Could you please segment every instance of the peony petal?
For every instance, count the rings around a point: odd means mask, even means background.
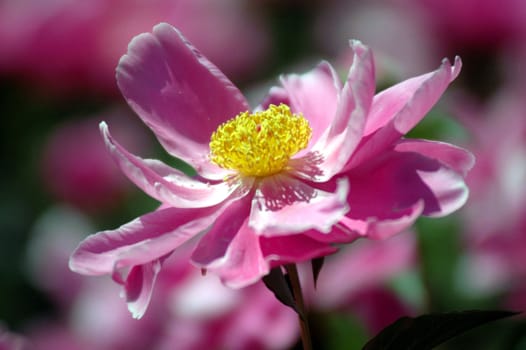
[[[117,270],[132,266],[144,264],[155,260],[169,253],[201,232],[211,225],[227,204],[226,203],[217,206],[199,209],[188,209],[170,208],[157,210],[136,219],[115,230],[103,231],[88,237],[78,246],[71,256],[69,264],[71,270],[80,273],[90,275],[99,275],[111,273]]]
[[[239,200],[235,201],[225,209],[221,216],[218,217],[213,226],[200,240],[197,246],[192,253],[192,261],[201,266],[206,266],[218,259],[223,258],[231,242],[249,215],[251,198],[249,195]]]
[[[212,132],[223,122],[250,108],[238,89],[211,63],[204,57],[173,27],[164,22],[154,27],[153,33],[144,33],[134,38],[130,43],[127,54],[122,57],[117,68],[117,83],[127,101],[139,116],[153,131],[168,152],[192,165],[200,175],[212,179],[221,179],[226,175],[226,171],[209,162],[209,143]]]
[[[329,233],[325,233],[315,230],[310,230],[303,233],[305,235],[319,242],[326,243],[334,244],[351,243],[362,236],[359,232],[365,231],[367,230],[355,230],[357,229],[349,230],[344,224],[343,226],[342,221],[347,221],[349,220],[345,215],[338,223],[334,225]],[[356,228],[360,228],[358,225]],[[366,225],[361,226],[365,227]]]
[[[256,282],[269,272],[270,268],[268,263],[263,257],[259,241],[260,237],[248,225],[248,220],[245,219],[229,244],[223,256],[205,265],[200,264],[194,260],[199,265],[219,276],[224,284],[232,288],[241,288],[247,286]]]
[[[462,207],[466,202],[468,198],[469,190],[462,176],[455,172],[447,168],[443,168],[438,171],[431,171],[419,170],[418,173],[423,183],[425,183],[431,190],[434,196],[439,204],[439,208],[425,208],[422,215],[433,217],[442,217],[448,215]]]
[[[266,261],[272,262],[276,265],[281,265],[291,263],[296,263],[306,261],[318,257],[324,256],[335,253],[338,249],[331,245],[332,242],[320,242],[304,234],[296,234],[296,235],[273,237],[267,237],[261,236],[260,241],[261,249]]]
[[[373,58],[370,50],[358,41],[351,41],[351,47],[354,53],[353,62],[348,74],[347,80],[339,96],[337,107],[334,118],[321,139],[313,146],[312,151],[322,155],[322,162],[319,167],[323,170],[323,175],[312,178],[313,181],[326,181],[341,171],[360,142],[375,90],[375,79]]]
[[[441,216],[459,208],[465,201],[467,196],[467,188],[461,175],[439,161],[414,152],[400,152],[392,150],[375,159],[375,161],[354,169],[348,173],[350,183],[352,187],[348,197],[349,203],[351,209],[346,216],[350,221],[342,220],[342,224],[360,234],[379,236],[389,235],[414,221],[418,215]],[[382,234],[381,230],[388,230]]]
[[[278,105],[282,103],[290,106],[291,102],[289,96],[287,92],[283,87],[278,86],[274,86],[270,88],[268,93],[264,98],[261,104],[255,108],[255,111],[260,111],[264,110],[268,108],[270,104]]]
[[[475,163],[475,158],[473,154],[462,148],[444,142],[416,139],[403,139],[397,143],[394,149],[399,152],[416,152],[429,158],[434,159],[446,165],[453,170],[461,175],[466,176],[468,171],[471,170]]]
[[[348,210],[346,199],[348,191],[348,184],[346,180],[341,179],[337,181],[336,189],[332,192],[327,192],[313,187],[301,180],[282,174],[278,174],[271,177],[266,178],[259,183],[252,203],[252,207],[249,219],[249,226],[261,235],[268,236],[292,234],[314,229],[324,232],[329,232],[331,228]]]
[[[407,80],[383,91],[374,97],[373,104],[370,111],[365,128],[364,137],[355,153],[345,168],[347,170],[355,167],[387,149],[398,139],[414,127],[429,111],[442,95],[447,87],[459,74],[461,67],[460,57],[456,57],[453,67],[446,58],[436,71]]]
[[[259,241],[260,237],[248,226],[248,216],[250,212],[250,196],[234,202],[216,221],[214,225],[201,239],[192,256],[192,261],[197,265],[218,275],[225,284],[234,288],[241,288],[257,281],[269,272],[269,265],[263,257]]]
[[[315,144],[320,137],[329,126],[335,113],[338,102],[338,96],[341,89],[341,83],[337,74],[329,63],[325,62],[321,62],[318,66],[306,73],[301,75],[294,74],[282,76],[280,79],[286,93],[292,112],[296,113],[300,113],[308,120],[313,132],[309,147]],[[277,89],[271,91],[277,100],[284,100],[283,90]]]
[[[172,168],[157,160],[146,160],[131,154],[118,143],[113,138],[110,134],[107,125],[103,122],[100,126],[105,142],[112,156],[122,171],[133,182],[146,193],[159,201],[174,207],[187,208],[193,208],[213,206],[223,201],[231,195],[234,191],[241,187],[229,182],[223,182],[216,184],[211,184],[190,178],[180,171]]]
[[[355,234],[353,241],[355,240],[360,236],[365,236],[372,239],[386,239],[394,235],[399,233],[408,228],[415,222],[422,213],[424,209],[424,202],[420,200],[410,207],[398,210],[388,217],[378,217],[372,216],[365,219],[353,219],[346,217],[340,221],[339,226],[342,230],[346,230]],[[353,237],[350,233],[349,237]]]
[[[456,56],[453,68],[448,59],[444,59],[440,67],[434,71],[414,78],[408,79],[381,92],[375,96],[365,130],[366,136],[390,123],[394,123],[395,129],[403,135],[415,126],[439,99],[447,87],[459,74],[461,67],[461,62],[460,57]]]
[[[140,319],[144,314],[150,302],[155,282],[158,274],[161,268],[161,262],[158,260],[141,265],[134,266],[130,271],[126,279],[124,286],[124,294],[129,310],[132,314],[133,318]]]

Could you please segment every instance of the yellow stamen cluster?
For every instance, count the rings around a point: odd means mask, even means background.
[[[210,143],[211,161],[224,168],[235,170],[241,175],[260,177],[271,175],[279,172],[285,168],[290,158],[299,151],[306,147],[312,135],[312,131],[306,119],[301,114],[292,114],[289,107],[283,103],[278,106],[271,104],[267,110],[253,113],[243,112],[232,119],[220,125],[216,131],[212,134]]]

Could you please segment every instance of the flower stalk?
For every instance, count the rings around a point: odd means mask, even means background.
[[[310,330],[309,328],[307,311],[305,307],[301,286],[297,270],[296,264],[286,264],[285,268],[288,274],[291,286],[298,311],[298,318],[300,326],[301,337],[303,345],[303,350],[312,350],[312,344]]]

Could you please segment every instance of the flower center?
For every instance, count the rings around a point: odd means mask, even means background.
[[[211,161],[224,168],[238,171],[241,175],[261,177],[278,173],[286,167],[290,158],[299,151],[305,148],[311,138],[312,132],[307,120],[300,114],[292,114],[289,107],[283,103],[278,106],[271,104],[267,110],[253,113],[243,112],[239,114],[234,118],[220,125],[216,131],[212,134],[210,143]]]

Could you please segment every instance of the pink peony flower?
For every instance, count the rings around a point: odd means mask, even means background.
[[[160,208],[114,230],[104,231],[89,237],[79,245],[71,257],[70,268],[77,272],[90,275],[112,274],[114,280],[123,285],[130,305],[136,316],[141,316],[151,297],[151,291],[164,259],[180,246],[195,238],[199,240],[190,259],[195,265],[218,275],[230,287],[242,287],[256,282],[274,266],[308,260],[335,252],[334,243],[350,242],[361,236],[383,238],[399,232],[411,224],[419,215],[442,216],[454,211],[465,202],[468,193],[462,177],[474,161],[468,152],[448,144],[423,140],[406,140],[402,138],[428,111],[459,72],[461,64],[457,57],[453,67],[446,59],[436,71],[403,82],[375,96],[374,64],[371,51],[357,40],[350,43],[355,55],[345,83],[341,83],[330,64],[323,62],[307,74],[282,76],[281,87],[272,88],[264,103],[250,113],[248,104],[238,89],[175,29],[167,24],[158,24],[151,33],[141,34],[131,42],[117,69],[118,84],[129,104],[151,129],[168,152],[192,165],[199,175],[193,178],[157,160],[142,159],[128,152],[112,137],[106,124],[101,123],[101,130],[109,150],[124,173],[145,192],[162,203]]]

